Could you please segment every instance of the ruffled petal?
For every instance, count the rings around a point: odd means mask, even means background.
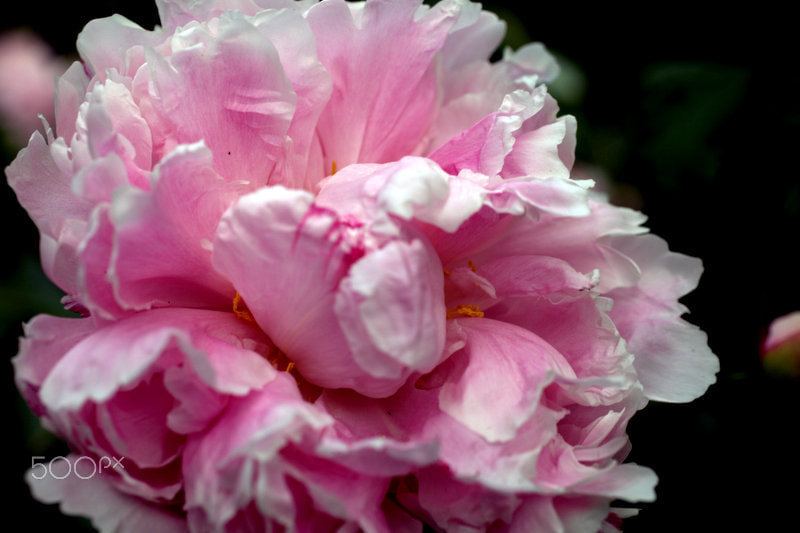
[[[72,63],[65,73],[56,80],[55,106],[56,118],[56,131],[58,136],[70,140],[75,132],[75,125],[78,115],[79,108],[84,99],[89,84],[89,80],[82,63],[77,61]]]
[[[53,368],[71,348],[96,330],[96,323],[90,319],[70,319],[43,315],[39,315],[24,326],[24,336],[20,341],[20,349],[18,355],[12,359],[15,372],[15,380],[18,388],[33,411],[39,416],[46,416],[46,409],[39,398],[38,392]]]
[[[175,306],[221,308],[230,306],[234,292],[229,282],[217,274],[211,265],[212,244],[218,221],[227,208],[242,192],[243,185],[222,180],[212,168],[212,153],[201,143],[179,147],[159,163],[153,174],[151,194],[132,188],[126,188],[115,195],[110,214],[115,228],[112,255],[108,276],[114,285],[115,296],[126,308],[139,310],[170,305]]]
[[[285,73],[275,47],[249,22],[240,14],[230,12],[220,18],[215,36],[206,28],[196,25],[177,35],[172,41],[173,53],[167,59],[149,48],[147,65],[151,82],[147,94],[138,97],[148,99],[153,111],[145,116],[154,132],[161,133],[153,139],[157,156],[169,153],[175,145],[203,140],[213,154],[213,164],[216,171],[228,180],[242,180],[257,186],[268,182],[276,162],[282,155],[286,138],[296,107],[297,97]]]
[[[708,347],[706,334],[680,317],[687,309],[678,303],[678,298],[694,288],[702,271],[701,262],[697,259],[669,251],[665,242],[653,234],[643,236],[619,238],[614,241],[614,247],[635,261],[642,272],[641,279],[635,287],[615,289],[608,294],[614,301],[614,306],[609,313],[635,357],[634,365],[647,397],[654,400],[677,402],[687,402],[701,396],[716,379],[715,375],[719,370],[719,361]]]
[[[453,70],[476,61],[486,61],[502,41],[506,31],[506,23],[500,20],[494,13],[482,11],[480,4],[470,2],[465,4],[456,23],[452,28],[442,49],[442,56],[443,66],[448,69]]]
[[[45,405],[52,410],[77,409],[89,400],[99,404],[112,397],[117,391],[140,381],[149,373],[180,363],[183,358],[204,382],[219,392],[242,394],[267,382],[274,374],[272,367],[259,355],[246,347],[245,339],[251,339],[249,346],[264,348],[266,340],[261,333],[235,317],[232,313],[183,309],[164,309],[138,314],[100,329],[71,348],[52,369],[42,386],[40,395]],[[235,340],[237,344],[231,345],[230,340]]]
[[[354,362],[374,376],[399,380],[408,375],[407,368],[423,372],[431,371],[441,359],[445,338],[445,310],[443,298],[443,277],[441,267],[434,253],[420,239],[409,243],[395,241],[357,261],[340,284],[334,302],[334,310],[352,351]]]
[[[226,523],[236,519],[238,514],[255,512],[266,516],[260,520],[269,520],[291,528],[298,510],[280,451],[292,443],[304,443],[318,431],[332,423],[330,418],[302,400],[293,379],[287,375],[278,375],[274,380],[260,390],[240,400],[233,401],[219,420],[207,433],[189,438],[184,456],[183,466],[186,485],[186,508],[189,513],[190,523],[205,524],[207,528],[224,530]]]
[[[306,15],[316,37],[321,61],[333,77],[333,92],[328,105],[320,118],[317,129],[326,167],[330,169],[334,160],[340,168],[356,162],[375,163],[390,161],[414,153],[432,123],[438,103],[438,88],[436,55],[442,47],[462,7],[458,2],[440,2],[434,8],[420,11],[419,0],[381,1],[368,2],[354,14],[344,1],[335,0],[315,4]]]
[[[105,81],[108,69],[114,69],[123,75],[132,77],[141,64],[142,57],[131,53],[135,48],[145,46],[155,46],[165,39],[165,35],[159,30],[149,32],[123,16],[115,14],[109,17],[93,20],[88,23],[78,37],[77,48],[90,76],[101,81]]]
[[[332,84],[330,75],[318,59],[316,40],[306,19],[298,12],[300,1],[271,2],[291,9],[263,11],[253,22],[260,33],[270,40],[280,57],[281,63],[297,97],[297,103],[287,135],[290,140],[286,145],[286,152],[270,178],[270,184],[312,190],[318,181],[330,173],[332,169],[324,165],[322,152],[315,130],[319,118],[330,97]]]
[[[322,387],[349,387],[371,396],[383,396],[393,393],[413,371],[432,368],[439,360],[444,339],[441,273],[431,259],[431,253],[422,242],[388,244],[378,250],[375,240],[356,223],[315,205],[308,193],[273,187],[245,196],[220,222],[215,245],[214,264],[235,285],[257,322],[282,351],[293,361],[304,378]],[[387,315],[409,327],[403,332],[380,320]],[[253,279],[252,272],[270,272],[266,279]]]
[[[305,378],[321,386],[356,386],[360,372],[352,363],[347,342],[332,311],[336,286],[354,259],[363,254],[363,249],[346,226],[339,223],[333,213],[312,207],[313,197],[306,192],[270,187],[245,196],[225,215],[220,223],[214,246],[213,260],[215,267],[233,283],[258,324],[281,350],[293,360]],[[264,273],[263,277],[253,275],[254,271]]]
[[[439,398],[439,404],[442,410],[491,442],[510,440],[534,413],[544,388],[551,383],[555,375],[574,376],[573,372],[566,360],[553,348],[541,339],[528,331],[505,323],[487,319],[462,319],[458,321],[466,334],[466,348],[450,357],[455,368],[451,377],[442,387]]]
[[[531,93],[519,90],[506,95],[499,109],[434,151],[430,157],[451,174],[458,174],[463,168],[491,176],[503,173],[504,177],[516,177],[524,175],[539,178],[557,177],[569,178],[569,168],[560,160],[558,146],[564,141],[567,130],[563,120],[556,120],[553,113],[548,113],[548,107],[554,106],[552,98],[547,95],[545,86],[540,86]],[[511,154],[508,169],[504,169],[508,155]],[[535,115],[540,113],[548,115],[541,118]],[[527,120],[532,123],[522,129]],[[516,134],[524,131],[519,139]],[[519,143],[519,148],[512,150]]]
[[[86,97],[88,104],[81,116],[82,122],[78,124],[78,132],[87,141],[89,151],[94,158],[99,158],[115,153],[124,162],[128,177],[125,181],[143,189],[148,189],[147,178],[152,165],[152,140],[151,133],[128,87],[112,79],[108,79],[102,84],[95,84]]]
[[[205,21],[220,16],[224,11],[231,10],[240,11],[251,16],[264,9],[282,9],[286,8],[304,11],[319,0],[155,0],[162,25],[166,30],[173,31],[180,26],[184,26],[194,21]]]
[[[609,501],[598,498],[582,496],[559,497],[539,496],[532,496],[525,499],[515,513],[513,520],[507,529],[501,529],[505,533],[524,533],[533,531],[545,533],[597,533],[601,530],[602,524],[609,512]]]
[[[40,133],[36,131],[31,137],[28,147],[23,149],[6,170],[9,183],[14,190],[20,203],[28,212],[41,234],[42,244],[43,266],[47,275],[67,293],[75,292],[77,271],[76,250],[85,230],[85,225],[92,207],[89,202],[74,195],[71,189],[71,177],[65,174],[53,156],[52,149]]]
[[[480,208],[484,201],[484,191],[470,180],[463,180],[449,176],[434,162],[428,159],[415,157],[404,157],[400,161],[383,165],[351,165],[321,183],[316,203],[354,217],[369,224],[372,231],[386,235],[399,235],[403,227],[396,219],[424,221],[448,232],[455,231],[461,224]]]

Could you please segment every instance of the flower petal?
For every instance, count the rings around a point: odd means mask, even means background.
[[[335,161],[340,168],[356,162],[369,163],[387,162],[415,152],[435,116],[438,94],[436,55],[442,47],[460,9],[458,2],[442,2],[432,9],[419,12],[419,0],[379,1],[368,2],[355,16],[344,1],[335,0],[315,4],[306,15],[316,37],[321,61],[333,76],[333,91],[330,102],[320,118],[317,128],[327,168]]]
[[[214,271],[211,265],[211,246],[218,221],[228,207],[242,191],[242,185],[222,180],[212,168],[212,153],[201,143],[179,147],[160,162],[154,171],[151,194],[131,187],[123,190],[115,196],[111,211],[115,232],[109,276],[113,282],[116,296],[125,307],[138,310],[167,305],[177,306],[221,308],[230,305],[234,291],[228,282]]]
[[[631,257],[642,270],[641,281],[634,287],[620,288],[610,292],[609,296],[614,299],[614,306],[609,313],[623,337],[627,340],[630,351],[635,355],[634,366],[648,398],[661,401],[686,402],[701,396],[716,379],[715,375],[719,370],[719,361],[707,346],[707,337],[699,328],[679,318],[687,310],[676,300],[696,286],[702,267],[700,260],[669,251],[665,242],[654,235],[617,238],[613,245],[627,256]]]
[[[164,309],[138,314],[100,329],[71,348],[53,368],[44,382],[40,393],[43,403],[53,410],[76,409],[89,400],[100,403],[109,399],[119,390],[138,382],[149,372],[176,364],[184,357],[200,378],[213,388],[221,392],[240,394],[264,384],[275,374],[273,368],[256,353],[243,347],[244,339],[252,339],[250,344],[255,347],[266,342],[262,334],[237,318],[231,313],[213,311],[182,309]],[[228,337],[237,338],[238,345],[230,345]]]
[[[14,190],[20,203],[27,211],[41,233],[43,265],[46,274],[67,293],[75,292],[77,272],[76,248],[82,237],[91,209],[91,204],[85,200],[77,197],[72,193],[70,176],[64,174],[53,155],[53,150],[38,131],[31,136],[28,147],[23,149],[6,170],[9,183]]]
[[[462,319],[458,321],[466,334],[466,348],[450,357],[457,368],[441,388],[439,403],[442,410],[491,442],[506,441],[514,437],[517,431],[532,416],[538,405],[543,389],[552,382],[555,375],[573,376],[573,372],[566,360],[551,346],[537,336],[522,328],[488,319]]]
[[[313,204],[311,194],[272,186],[245,196],[223,217],[218,230],[213,263],[236,287],[259,325],[283,352],[293,361],[304,378],[321,387],[349,387],[371,396],[385,396],[395,391],[414,370],[433,368],[441,355],[444,336],[443,322],[444,306],[433,289],[441,285],[441,273],[431,261],[430,252],[423,244],[388,244],[377,251],[374,238],[360,229],[359,224]],[[388,325],[380,319],[385,316],[400,318],[411,329],[403,332],[395,329],[392,336],[385,337]],[[253,276],[252,272],[270,272],[264,280]],[[427,281],[420,286],[418,276]],[[374,314],[377,305],[381,312]]]
[[[84,28],[78,37],[77,48],[90,76],[105,82],[108,69],[114,69],[124,76],[132,76],[141,64],[137,62],[132,62],[131,49],[144,45],[155,46],[166,37],[158,30],[152,32],[143,29],[139,25],[120,15],[115,14],[109,17],[92,20]]]
[[[71,348],[93,332],[96,328],[95,320],[88,319],[70,319],[43,315],[39,315],[24,326],[24,336],[20,341],[20,349],[18,355],[11,360],[14,366],[16,384],[28,404],[37,415],[42,416],[46,415],[46,409],[39,398],[38,391],[52,370],[60,360]]]
[[[168,136],[154,138],[154,147],[162,154],[168,153],[177,144],[204,141],[213,154],[213,164],[216,171],[228,180],[241,180],[258,186],[268,182],[276,162],[283,152],[285,139],[296,106],[296,95],[286,75],[274,46],[244,17],[232,12],[220,19],[217,36],[213,36],[201,26],[194,26],[180,34],[180,41],[173,40],[173,55],[166,59],[152,49],[148,50],[148,65],[152,83],[148,97],[154,112],[147,115],[151,128]]]
[[[424,373],[433,369],[441,359],[445,340],[445,320],[446,312],[443,299],[443,277],[441,267],[434,253],[420,239],[408,243],[395,241],[357,261],[340,284],[334,303],[334,310],[358,365],[376,377],[395,379],[408,375],[407,367]]]

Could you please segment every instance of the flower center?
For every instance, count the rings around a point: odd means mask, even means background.
[[[233,300],[233,312],[238,318],[243,319],[250,322],[256,322],[252,314],[248,309],[241,296],[237,291]]]
[[[446,319],[454,318],[460,316],[471,317],[475,317],[479,318],[484,317],[484,312],[480,311],[479,307],[477,305],[463,304],[447,310]]]
[[[304,400],[312,404],[321,394],[323,389],[305,380],[301,373],[297,370],[294,362],[282,351],[277,347],[273,345],[266,357],[267,360],[276,370],[285,372],[291,375],[297,383],[298,388]],[[237,291],[233,301],[233,311],[238,318],[255,323],[255,320],[252,314],[248,309],[240,294]]]

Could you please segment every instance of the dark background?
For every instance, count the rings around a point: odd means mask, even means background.
[[[759,359],[759,346],[770,320],[800,308],[797,255],[800,214],[800,169],[797,158],[800,135],[800,78],[791,15],[764,5],[749,11],[700,9],[696,4],[666,4],[654,8],[617,11],[607,6],[586,9],[570,4],[521,8],[522,2],[484,2],[509,22],[508,44],[516,48],[528,41],[540,41],[566,61],[562,78],[551,87],[564,112],[578,116],[578,160],[594,165],[612,178],[612,199],[639,209],[649,216],[648,227],[668,241],[673,250],[702,258],[706,269],[698,289],[683,300],[693,312],[687,318],[708,333],[710,347],[722,361],[717,383],[701,399],[686,405],[652,403],[632,420],[629,430],[634,448],[629,460],[652,467],[659,474],[658,501],[641,505],[641,515],[626,521],[626,532],[692,531],[773,531],[790,529],[796,521],[800,456],[794,430],[800,420],[800,381],[765,374]],[[5,258],[0,264],[0,349],[6,362],[0,364],[0,388],[7,418],[1,479],[10,520],[28,520],[35,529],[80,530],[86,522],[61,516],[55,508],[33,502],[21,478],[33,455],[54,456],[67,451],[32,420],[14,387],[10,359],[15,353],[22,322],[39,312],[58,312],[59,294],[42,275],[37,260],[37,232],[7,186],[0,191]],[[82,26],[91,19],[119,12],[148,29],[158,21],[155,7],[147,2],[93,1],[24,4],[3,18],[2,29],[25,26],[43,36],[60,55],[75,55],[74,41]],[[3,167],[13,158],[16,148],[3,149]]]

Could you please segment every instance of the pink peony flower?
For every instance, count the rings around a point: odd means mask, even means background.
[[[770,324],[768,334],[762,345],[762,361],[765,369],[774,374],[795,377],[800,377],[800,312],[794,312],[778,318]]]
[[[653,501],[656,475],[648,468],[623,462],[629,450],[626,422],[650,400],[685,402],[700,396],[713,381],[719,365],[700,330],[683,320],[679,298],[694,288],[702,270],[699,260],[669,251],[663,240],[647,233],[641,213],[613,206],[591,191],[592,182],[571,179],[575,128],[573,117],[562,117],[545,84],[558,68],[541,44],[528,45],[491,65],[487,59],[503,37],[504,23],[467,0],[445,0],[430,8],[417,1],[160,0],[161,26],[150,32],[119,16],[89,22],[77,40],[82,62],[73,64],[57,82],[55,130],[35,134],[7,171],[9,182],[40,230],[43,269],[66,292],[65,304],[84,318],[37,317],[28,324],[15,365],[18,388],[45,425],[71,443],[74,460],[124,457],[121,467],[90,476],[27,476],[36,498],[90,518],[101,531],[221,531],[420,531],[424,525],[446,531],[613,531],[631,511],[611,509],[612,500]]]
[[[53,53],[45,42],[35,34],[20,30],[16,30],[0,35],[0,126],[17,148],[25,145],[31,133],[41,127],[40,114],[48,120],[52,120],[54,115],[53,101],[55,80],[67,66],[67,62]]]

